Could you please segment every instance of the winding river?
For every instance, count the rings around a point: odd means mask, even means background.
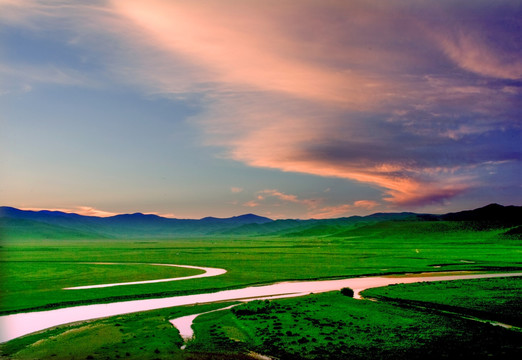
[[[159,266],[176,267],[200,270],[204,271],[200,274],[182,277],[160,279],[130,282],[118,283],[101,284],[97,285],[92,285],[73,287],[64,288],[63,290],[79,290],[120,286],[135,285],[157,283],[186,280],[192,279],[215,276],[221,275],[227,272],[225,269],[205,267],[191,266],[187,265],[165,264],[158,264],[155,263],[151,264],[146,264],[152,266]],[[123,263],[89,263],[89,264],[112,265],[120,265]],[[124,263],[126,265],[132,265],[134,264]]]
[[[432,281],[471,279],[516,276],[522,276],[522,273],[510,273],[451,275],[435,275],[429,273],[424,274],[397,276],[365,277],[336,280],[299,281],[291,282],[282,282],[268,285],[254,286],[232,290],[226,290],[210,293],[154,299],[134,300],[104,304],[84,305],[45,311],[13,314],[0,317],[0,343],[22,336],[64,324],[138,312],[178,306],[229,301],[250,301],[256,299],[290,297],[302,296],[308,294],[339,290],[347,286],[354,290],[354,298],[360,298],[359,293],[365,289],[385,286],[393,284]]]

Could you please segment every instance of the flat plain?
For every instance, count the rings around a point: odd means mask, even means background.
[[[331,279],[386,274],[451,271],[506,272],[522,269],[519,237],[506,235],[514,227],[496,226],[479,227],[458,221],[435,221],[388,220],[326,229],[311,228],[292,234],[224,234],[155,238],[51,238],[25,232],[23,237],[7,236],[1,246],[2,299],[0,309],[2,315],[85,304],[201,293],[290,280]],[[443,311],[442,305],[452,306],[455,313],[478,316],[519,326],[521,283],[519,278],[413,284],[368,290],[363,296],[378,298],[377,302],[353,299],[337,292],[248,304],[198,317],[195,323],[195,338],[181,351],[182,338],[167,320],[177,317],[223,307],[228,304],[195,305],[126,315],[64,326],[16,339],[0,345],[2,358],[9,359],[207,359],[252,358],[252,353],[282,359],[413,358],[457,358],[463,354],[459,349],[470,349],[476,358],[495,356],[514,359],[520,356],[521,332],[471,320]],[[189,265],[227,269],[227,274],[214,277],[162,283],[83,290],[62,290],[67,287],[195,275],[199,270],[147,265],[154,263]],[[256,307],[249,315],[236,310],[247,306]]]

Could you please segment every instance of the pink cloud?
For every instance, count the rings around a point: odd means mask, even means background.
[[[324,207],[316,211],[310,212],[309,215],[310,218],[319,219],[337,218],[349,214],[353,210],[353,206],[348,204],[343,204],[341,205]]]
[[[467,21],[457,25],[452,5],[409,4],[392,1],[299,1],[274,1],[243,2],[223,0],[187,1],[149,0],[111,0],[107,9],[91,12],[92,25],[85,21],[86,16],[73,16],[84,30],[119,40],[110,59],[110,74],[130,83],[138,83],[149,91],[179,98],[195,93],[201,94],[206,108],[189,120],[203,128],[206,144],[219,146],[224,150],[220,155],[252,166],[338,178],[364,183],[382,190],[383,200],[393,205],[421,204],[451,198],[467,190],[478,176],[471,171],[477,164],[499,159],[486,155],[469,160],[454,154],[474,152],[467,144],[451,148],[458,140],[492,131],[510,120],[503,112],[506,104],[517,101],[518,90],[498,91],[483,84],[481,76],[508,79],[520,78],[520,60],[510,49],[486,40],[480,22]],[[317,206],[309,200],[275,191],[257,196],[274,198],[290,203]],[[73,5],[60,7],[61,15],[76,14]],[[470,18],[487,19],[489,14],[479,12]],[[446,147],[450,149],[444,157],[438,154]],[[462,2],[456,2],[455,9],[464,8]],[[498,33],[487,34],[499,41]],[[447,17],[448,23],[436,23]]]
[[[226,150],[225,156],[252,166],[331,177],[338,177],[374,185],[383,189],[385,201],[395,204],[417,204],[423,200],[448,198],[464,190],[464,184],[451,185],[454,179],[444,170],[437,174],[430,173],[431,165],[420,166],[400,158],[386,160],[391,151],[369,157],[362,155],[350,162],[315,158],[306,155],[308,144],[321,144],[330,139],[370,144],[381,139],[359,129],[365,127],[343,113],[348,109],[355,111],[373,109],[379,111],[393,103],[400,107],[405,98],[439,96],[439,92],[447,91],[448,87],[421,87],[423,78],[389,76],[388,69],[401,73],[407,65],[425,66],[420,59],[407,52],[403,55],[383,43],[370,52],[361,47],[357,38],[332,31],[326,23],[323,31],[324,41],[311,44],[301,33],[304,29],[288,20],[297,8],[273,3],[256,3],[241,7],[226,1],[207,1],[203,7],[200,3],[155,0],[147,3],[136,1],[113,1],[116,12],[136,24],[153,44],[177,62],[184,61],[200,69],[192,78],[193,83],[203,82],[204,77],[213,100],[206,113],[193,120],[207,132],[207,144],[223,146]],[[387,10],[401,12],[396,8],[380,8],[356,2],[352,11],[357,11],[358,21],[338,23],[357,34],[363,30],[386,37],[385,30],[412,35],[413,40],[426,39],[417,23],[406,16],[403,24],[393,23]],[[303,24],[316,21],[314,10],[318,3],[304,2],[298,12]],[[330,11],[348,11],[343,2],[334,2],[324,7]],[[463,98],[480,94],[479,89],[460,87]],[[466,127],[445,132],[450,138],[464,132]],[[294,197],[278,195],[281,200],[297,202]],[[389,59],[387,65],[382,62],[383,58]],[[418,28],[419,33],[410,31]]]
[[[354,202],[353,206],[359,208],[372,209],[378,206],[379,204],[378,202],[370,200],[360,200]]]
[[[517,80],[522,78],[522,61],[519,56],[514,56],[510,53],[506,53],[498,44],[490,43],[486,42],[488,29],[471,28],[464,26],[457,26],[457,30],[452,31],[447,29],[430,32],[430,34],[451,60],[464,69],[482,75],[496,78]]]
[[[273,189],[266,189],[258,192],[258,199],[263,200],[268,197],[273,197],[282,200],[282,201],[294,203],[306,205],[308,207],[315,207],[317,203],[317,200],[309,199],[301,199],[294,195],[290,194],[286,194],[277,190]]]
[[[67,213],[72,213],[81,215],[86,216],[105,217],[109,217],[118,215],[121,213],[106,211],[98,209],[88,206],[78,206],[71,208],[45,208],[25,207],[21,207],[22,210],[37,211],[47,210],[48,211],[57,211]],[[174,218],[176,214],[168,213],[146,212],[144,214],[156,215],[169,218]]]
[[[303,29],[293,29],[292,19],[299,15],[303,24],[314,20],[317,3],[313,1],[303,1],[298,8],[286,2],[250,2],[242,4],[232,1],[179,2],[162,0],[141,1],[137,0],[112,0],[111,4],[115,13],[133,23],[143,34],[143,41],[147,41],[147,46],[154,46],[177,63],[190,63],[193,68],[191,83],[204,83],[207,90],[224,92],[247,91],[267,91],[310,100],[337,104],[339,106],[362,109],[386,100],[385,92],[391,93],[397,90],[396,86],[375,74],[353,71],[345,66],[334,64],[327,66],[317,61],[326,55],[322,52],[329,51],[328,56],[344,60],[349,54],[351,63],[357,64],[364,63],[366,58],[372,58],[376,55],[353,49],[347,54],[345,49],[319,46],[320,42],[312,43],[298,32]],[[152,74],[156,86],[169,91],[174,87]],[[331,12],[344,7],[341,3],[333,2],[325,7]],[[171,72],[167,67],[161,67],[164,76]],[[183,82],[183,75],[172,81]],[[151,80],[151,72],[145,76]],[[137,41],[134,37],[128,41]]]
[[[101,210],[86,206],[79,206],[76,211],[72,211],[82,215],[89,216],[108,217],[118,215],[117,213],[110,212]]]
[[[110,212],[101,210],[86,206],[79,206],[72,208],[45,208],[25,207],[21,208],[22,210],[37,211],[47,210],[48,211],[57,211],[67,213],[73,213],[86,216],[108,217],[118,215],[118,213]]]
[[[250,207],[256,207],[260,205],[258,202],[251,200],[253,201],[249,201],[243,204],[243,206]]]

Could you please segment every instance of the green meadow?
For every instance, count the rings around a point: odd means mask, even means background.
[[[252,302],[229,310],[205,315],[198,318],[195,324],[196,338],[186,349],[190,351],[212,352],[216,349],[226,349],[231,353],[254,351],[284,359],[378,359],[467,358],[517,358],[520,354],[520,344],[522,333],[435,312],[399,306],[385,302],[357,300],[344,296],[338,291],[299,298]],[[504,299],[505,291],[496,291],[497,298],[489,301],[497,306],[497,300]],[[459,291],[450,290],[446,295],[447,300],[459,295]],[[511,311],[515,311],[518,307],[512,304]],[[429,291],[430,283],[423,290]],[[517,280],[520,289],[522,281]]]
[[[442,231],[435,231],[431,222],[391,222],[386,226],[381,223],[363,228],[355,228],[341,236],[288,237],[248,236],[238,237],[218,236],[198,238],[139,240],[44,240],[40,239],[4,241],[0,252],[3,294],[0,309],[1,313],[66,306],[73,304],[111,301],[134,298],[161,297],[226,289],[285,280],[348,277],[376,274],[469,269],[500,270],[518,267],[521,259],[519,241],[501,236],[503,230],[472,231],[458,228],[448,230],[444,223],[440,224]],[[229,272],[217,277],[173,282],[83,290],[61,290],[66,287],[193,275],[199,271],[189,269],[144,265],[150,263],[179,264],[223,268]],[[95,265],[88,262],[106,262],[129,263],[128,265]]]
[[[505,235],[506,228],[477,229],[458,222],[384,221],[322,232],[315,229],[292,235],[223,235],[127,239],[52,239],[35,236],[7,237],[0,248],[2,285],[1,314],[48,309],[76,305],[209,292],[288,280],[322,279],[411,272],[462,271],[518,271],[522,270],[520,238]],[[519,325],[521,282],[517,279],[491,279],[454,283],[414,284],[370,290],[364,296],[376,298],[377,302],[353,299],[337,292],[248,304],[199,317],[194,325],[196,337],[182,352],[182,340],[168,320],[176,317],[217,308],[225,304],[214,304],[173,308],[122,316],[59,327],[49,331],[23,337],[0,345],[4,359],[216,359],[251,358],[251,351],[281,359],[436,358],[442,346],[445,350],[444,357],[455,358],[467,347],[476,358],[495,356],[515,357],[520,355],[521,332],[474,322],[443,311],[450,305],[453,311]],[[197,275],[199,270],[146,265],[150,263],[176,264],[223,268],[228,272],[221,276],[172,282],[82,290],[62,290],[66,287]],[[249,306],[260,307],[249,314],[237,310]]]

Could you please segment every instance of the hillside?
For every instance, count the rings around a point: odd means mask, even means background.
[[[52,235],[52,231],[42,231],[42,228],[55,229],[60,233],[68,231],[72,234],[80,233],[95,237],[167,237],[181,235],[205,235],[212,232],[220,231],[248,224],[265,224],[274,220],[252,214],[247,214],[229,218],[219,218],[209,217],[197,220],[193,219],[172,219],[155,215],[138,213],[130,214],[123,214],[105,218],[67,213],[56,211],[33,211],[21,210],[10,207],[0,207],[0,215],[1,223],[4,233],[8,235],[18,236],[25,235],[46,237],[48,232]],[[22,222],[25,226],[19,226]]]
[[[478,231],[496,228],[506,229],[506,235],[519,236],[516,227],[522,225],[522,206],[504,206],[496,204],[491,204],[477,209],[439,215],[435,214],[418,214],[409,212],[397,213],[377,213],[367,216],[356,216],[335,219],[285,220],[274,220],[253,214],[248,214],[227,218],[206,217],[198,220],[165,218],[160,216],[140,213],[118,215],[104,218],[53,211],[29,211],[6,207],[0,207],[0,223],[5,236],[17,238],[23,237],[96,238],[110,237],[123,238],[137,238],[146,237],[153,238],[183,236],[283,236],[287,237],[332,236],[336,237],[355,236],[359,233],[374,233],[385,232],[397,226],[403,228],[404,222],[412,223],[412,231],[429,231],[436,228],[440,231],[447,227],[452,228],[456,227]]]

